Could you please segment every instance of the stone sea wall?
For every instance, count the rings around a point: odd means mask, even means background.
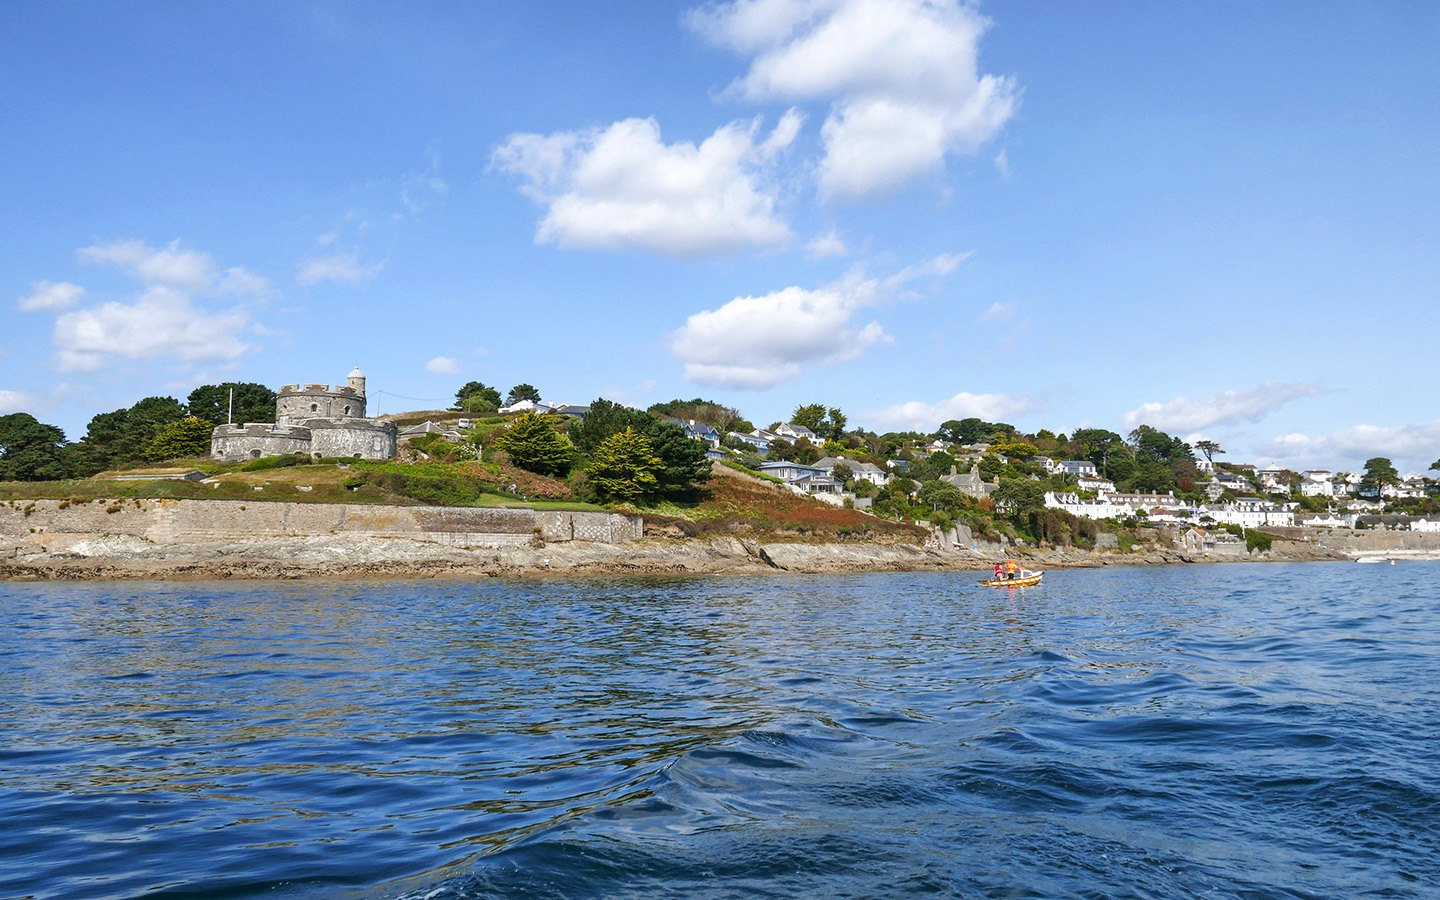
[[[447,508],[189,500],[117,500],[85,502],[40,500],[0,503],[0,558],[76,552],[99,541],[139,542],[157,547],[205,547],[281,538],[316,537],[394,538],[459,548],[494,548],[540,542],[553,543],[576,541],[618,543],[640,539],[643,530],[639,517],[596,512],[540,511],[525,509]]]

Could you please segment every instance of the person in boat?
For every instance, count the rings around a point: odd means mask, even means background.
[[[1016,579],[1019,575],[1019,567],[1016,561],[1012,559],[1006,561],[1005,568],[1006,576],[1007,580],[1011,580]]]
[[[997,562],[994,567],[994,580],[998,581],[1005,580],[1005,567],[1003,563]]]

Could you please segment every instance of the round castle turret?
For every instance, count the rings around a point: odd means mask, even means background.
[[[364,374],[357,378],[352,375],[346,387],[332,387],[324,384],[284,385],[277,394],[277,423],[291,423],[298,424],[315,418],[345,419],[366,417],[366,399],[364,393]],[[358,380],[359,390],[355,387]]]

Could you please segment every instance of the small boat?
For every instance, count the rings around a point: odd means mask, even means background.
[[[1394,564],[1394,559],[1381,556],[1365,556],[1357,559],[1356,562],[1363,564],[1376,564],[1387,563]]]
[[[992,579],[980,580],[979,584],[983,586],[1004,587],[1025,587],[1039,585],[1043,579],[1044,571],[1022,571],[1014,579]]]

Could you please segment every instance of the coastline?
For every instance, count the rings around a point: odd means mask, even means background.
[[[761,543],[733,538],[650,538],[619,544],[585,542],[465,549],[387,537],[313,536],[206,545],[203,551],[191,546],[141,548],[123,540],[91,542],[77,552],[18,554],[0,561],[0,581],[83,580],[87,581],[186,580],[486,578],[491,577],[815,574],[922,571],[986,572],[1006,550],[996,545],[982,545],[979,550],[941,550],[931,547],[861,543]],[[1027,567],[1049,569],[1267,561],[1345,561],[1355,558],[1336,551],[1304,547],[1252,556],[1224,556],[1161,550],[1123,553],[1076,550],[1011,550]]]
[[[222,501],[152,500],[85,503],[35,501],[25,506],[0,504],[0,580],[198,580],[332,578],[477,578],[492,577],[805,574],[924,571],[985,572],[999,559],[1012,556],[1034,569],[1234,562],[1352,561],[1363,556],[1440,560],[1440,534],[1370,531],[1277,538],[1270,552],[1204,553],[1151,545],[1131,551],[1009,547],[988,542],[950,547],[938,538],[925,545],[859,541],[795,542],[727,536],[644,535],[639,518],[610,513],[572,513],[432,507],[366,507],[277,503],[244,505]]]

